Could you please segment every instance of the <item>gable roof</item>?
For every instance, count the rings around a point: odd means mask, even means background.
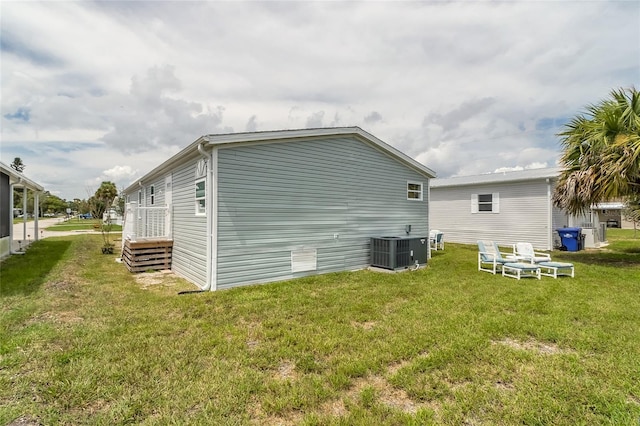
[[[45,190],[42,186],[33,181],[29,179],[21,173],[1,162],[0,163],[0,171],[5,174],[9,176],[10,182],[15,187],[25,187],[28,189],[39,192]]]
[[[283,143],[297,141],[318,139],[335,136],[351,136],[381,151],[390,157],[428,178],[432,179],[436,177],[436,173],[432,170],[357,126],[352,127],[344,127],[286,130],[222,134],[209,134],[201,137],[160,165],[134,182],[124,190],[128,193],[137,188],[140,182],[153,179],[166,172],[188,156],[195,155],[200,150],[206,147],[220,146],[220,147],[238,144],[269,143]]]
[[[434,179],[429,183],[432,188],[461,186],[474,185],[497,183],[518,182],[536,180],[549,179],[554,180],[558,178],[561,168],[557,167],[547,168],[498,173],[492,173],[479,175],[455,177],[442,179]]]

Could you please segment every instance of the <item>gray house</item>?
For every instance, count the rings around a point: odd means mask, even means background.
[[[358,127],[349,127],[212,135],[202,137],[125,189],[127,208],[123,233],[123,245],[136,243],[150,250],[155,242],[171,241],[171,269],[203,289],[215,290],[337,271],[362,269],[370,265],[370,238],[376,236],[405,236],[410,227],[410,236],[427,236],[429,229],[429,180],[436,176],[433,171]]]
[[[444,231],[446,241],[474,244],[479,240],[494,240],[500,245],[510,245],[520,241],[532,243],[537,250],[550,250],[560,245],[557,229],[563,227],[582,227],[586,236],[585,247],[596,247],[600,241],[598,220],[596,215],[589,214],[584,217],[572,217],[553,205],[552,197],[560,170],[559,168],[547,168],[501,173],[496,173],[431,180],[430,212],[431,228]]]
[[[1,162],[0,163],[0,259],[7,257],[12,251],[18,249],[13,247],[16,238],[13,234],[13,215],[14,207],[22,207],[22,212],[26,213],[27,207],[27,197],[28,191],[33,191],[34,197],[34,212],[38,213],[39,207],[39,193],[43,191],[43,187]],[[24,206],[13,206],[13,193],[14,188],[22,189],[23,193]],[[17,236],[22,242],[22,248],[27,244],[27,217],[25,213],[24,217],[21,235]],[[38,225],[38,215],[34,214],[34,220],[35,232],[32,239],[39,240]]]

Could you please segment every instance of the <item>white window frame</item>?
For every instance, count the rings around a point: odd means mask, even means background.
[[[414,201],[422,201],[423,199],[424,187],[423,182],[411,181],[407,181],[406,189],[407,195],[407,200]],[[413,189],[410,188],[410,185],[419,185],[419,190]],[[418,194],[418,198],[413,197],[409,196],[412,194]]]
[[[138,206],[142,206],[143,197],[142,194],[142,190],[139,190],[138,193]]]
[[[202,177],[195,180],[194,186],[195,208],[195,216],[206,216],[206,205],[207,199],[206,195],[207,191],[206,184],[206,177]],[[204,194],[202,196],[198,196],[198,186],[199,182],[203,184],[203,190]],[[202,201],[205,204],[201,204]]]
[[[156,186],[152,185],[150,187],[150,204],[152,207],[155,203],[155,187]]]
[[[499,202],[499,192],[492,193],[484,192],[483,193],[471,194],[471,214],[496,214],[500,213]],[[492,195],[491,203],[485,202],[480,202],[480,196],[484,195]],[[483,210],[480,209],[480,205],[488,205],[491,204],[491,211]]]

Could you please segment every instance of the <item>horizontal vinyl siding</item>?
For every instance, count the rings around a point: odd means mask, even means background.
[[[164,197],[165,191],[164,186],[164,177],[163,177],[148,183],[145,182],[143,186],[141,187],[143,200],[142,201],[141,206],[148,207],[164,207]],[[154,186],[154,204],[151,203],[151,186]],[[135,194],[131,194],[131,201],[137,202],[137,196],[138,198],[137,191]]]
[[[559,208],[554,206],[552,209],[552,221],[553,225],[552,228],[553,230],[552,235],[554,243],[554,246],[560,246],[561,244],[559,235],[556,231],[558,228],[567,227],[569,222],[569,218],[564,211]]]
[[[349,137],[323,140],[240,146],[219,149],[218,159],[218,238],[217,289],[239,285],[280,280],[321,273],[364,268],[370,264],[369,240],[372,236],[405,235],[405,225],[412,224],[412,236],[425,236],[428,232],[427,190],[428,180],[372,147]],[[291,273],[291,250],[300,249],[317,249],[317,271]],[[408,201],[406,191],[407,180],[423,182],[424,201]]]
[[[492,240],[503,246],[511,245],[517,242],[530,242],[538,249],[548,249],[548,238],[549,234],[548,213],[547,183],[543,181],[531,182],[475,185],[452,187],[431,188],[430,216],[432,227],[445,233],[445,241],[474,244],[479,240]],[[471,213],[471,194],[489,194],[499,192],[499,213]]]
[[[201,287],[206,286],[206,226],[207,216],[195,216],[195,168],[198,158],[172,171],[172,196],[173,202],[172,215],[173,237],[172,270],[177,274],[182,276]],[[161,183],[164,187],[164,176]],[[206,200],[210,202],[210,197]]]

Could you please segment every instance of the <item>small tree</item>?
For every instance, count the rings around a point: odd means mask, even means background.
[[[111,214],[107,214],[106,220],[103,220],[104,213],[107,209],[111,209],[112,203],[116,202],[118,193],[117,188],[114,183],[107,181],[102,183],[95,193],[88,201],[91,213],[94,218],[99,220],[99,226],[104,242],[102,250],[103,254],[113,253],[113,244],[110,239],[110,234],[113,225],[112,222]]]

